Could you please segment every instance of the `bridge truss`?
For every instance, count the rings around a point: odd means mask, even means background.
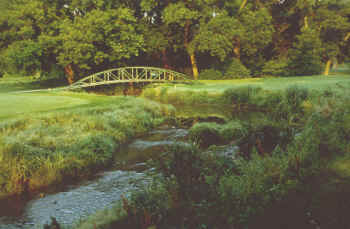
[[[123,83],[128,83],[151,82],[173,82],[171,81],[180,82],[186,82],[192,80],[186,75],[172,70],[153,67],[122,67],[108,70],[91,75],[84,78],[76,82],[69,86],[69,89],[73,89],[105,85]]]

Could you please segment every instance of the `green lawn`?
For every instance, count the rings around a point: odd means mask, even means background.
[[[58,110],[77,109],[88,106],[102,105],[106,103],[112,103],[114,99],[113,97],[102,96],[93,94],[84,93],[62,92],[47,91],[28,93],[20,93],[20,91],[24,91],[40,89],[40,85],[30,78],[0,78],[0,121],[4,119],[17,117],[21,115],[26,115],[34,113],[39,113]]]
[[[54,95],[48,93],[44,93],[38,94],[39,93],[28,94],[30,93],[22,94],[10,94],[0,93],[0,119],[6,118],[23,114],[27,114],[35,112],[40,112],[71,107],[84,104],[88,104],[90,100],[84,99],[76,98],[68,96]]]
[[[329,89],[327,88],[339,89],[343,87],[350,87],[350,75],[332,75],[328,76],[313,76],[295,77],[273,78],[251,78],[247,79],[225,80],[199,80],[200,84],[192,85],[177,86],[176,89],[179,90],[185,90],[189,89],[194,90],[205,90],[209,92],[221,92],[229,88],[249,85],[252,86],[258,86],[263,88],[267,90],[282,90],[293,85],[297,85],[311,89],[320,90]]]

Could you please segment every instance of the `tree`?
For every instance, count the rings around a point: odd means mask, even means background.
[[[173,31],[170,27],[166,25],[162,19],[162,13],[167,3],[163,1],[142,0],[141,4],[141,8],[142,12],[139,21],[142,28],[142,34],[144,35],[145,45],[145,50],[146,56],[151,58],[153,62],[160,63],[162,62],[164,68],[168,69],[172,68],[170,61],[168,57],[168,52],[178,43],[176,37],[178,35],[177,31]]]
[[[262,68],[265,61],[265,55],[264,57],[265,50],[272,41],[273,35],[275,31],[272,22],[272,17],[269,12],[268,8],[262,7],[256,10],[252,10],[247,7],[247,8],[243,10],[239,17],[239,19],[242,24],[244,28],[244,32],[241,37],[238,44],[239,51],[238,56],[241,61],[252,70],[254,74],[261,71],[261,67]]]
[[[350,22],[346,15],[346,11],[342,13],[342,10],[346,9],[346,5],[343,6],[335,3],[336,2],[325,2],[316,12],[315,22],[320,33],[320,37],[322,41],[324,49],[323,59],[326,64],[324,75],[328,75],[332,62],[336,62],[344,53],[343,47],[347,41],[347,35],[350,30]]]
[[[183,46],[190,58],[194,78],[198,80],[198,73],[199,75],[195,51],[192,42],[195,33],[198,28],[198,23],[201,16],[199,10],[203,2],[204,1],[198,1],[199,4],[197,6],[196,2],[188,1],[178,1],[169,4],[164,10],[163,13],[164,21],[167,26],[174,26],[179,30],[177,31],[182,31]]]
[[[308,28],[303,30],[301,34],[297,36],[297,41],[293,45],[293,47],[289,50],[288,57],[289,57],[288,62],[288,66],[290,75],[309,75],[318,74],[321,72],[322,68],[321,53],[322,55],[322,43],[319,37],[319,31]]]
[[[224,11],[218,15],[211,18],[208,22],[204,22],[200,24],[200,28],[198,33],[194,39],[194,44],[197,50],[203,52],[209,52],[213,56],[220,58],[221,61],[224,61],[227,56],[232,56],[234,48],[238,46],[238,43],[244,35],[245,29],[241,23],[236,19],[230,16]]]
[[[122,66],[125,60],[138,55],[143,46],[143,36],[135,29],[136,19],[133,14],[133,10],[123,7],[116,9],[103,10],[96,9],[89,12],[82,16],[76,17],[73,21],[69,20],[63,21],[60,27],[60,38],[63,44],[62,49],[58,56],[58,61],[61,66],[71,66],[72,70],[82,74],[87,74],[93,71],[103,70],[112,65],[117,65]]]

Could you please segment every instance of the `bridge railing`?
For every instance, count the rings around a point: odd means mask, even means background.
[[[191,81],[187,75],[172,70],[153,67],[122,67],[120,68],[111,69],[97,73],[91,75],[82,79],[71,85],[71,88],[78,88],[95,86],[99,85],[120,83],[131,82],[154,82],[177,81]]]

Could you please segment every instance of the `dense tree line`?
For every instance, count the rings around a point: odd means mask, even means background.
[[[148,65],[169,68],[188,73],[197,78],[200,72],[204,73],[209,69],[235,77],[250,75],[294,75],[317,74],[323,71],[327,75],[330,67],[349,58],[350,54],[350,3],[346,0],[231,0],[225,1],[213,0],[79,0],[1,0],[0,5],[1,9],[0,20],[0,70],[12,73],[32,74],[39,72],[43,75],[55,75],[66,76],[70,83],[87,74],[114,67],[129,65]]]

